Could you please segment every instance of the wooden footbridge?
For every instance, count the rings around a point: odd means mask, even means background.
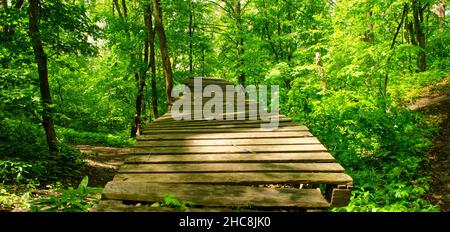
[[[188,120],[174,120],[170,112],[150,124],[138,138],[133,150],[112,181],[106,184],[101,202],[93,211],[168,211],[177,209],[161,207],[150,207],[152,203],[162,201],[167,194],[178,200],[194,202],[196,206],[189,211],[226,211],[238,209],[243,210],[272,210],[325,209],[331,207],[345,206],[349,201],[352,184],[352,179],[327,151],[325,147],[310,132],[307,127],[294,123],[287,117],[279,115],[279,127],[271,131],[261,130],[261,124],[267,123],[259,114],[256,119],[250,117],[252,112],[247,106],[244,111],[239,111],[237,107],[226,110],[228,103],[222,101],[225,115],[242,115],[244,120],[208,120],[204,118]],[[231,83],[220,79],[202,78],[203,87],[214,83],[223,89]],[[189,78],[184,82],[194,92],[194,78]],[[202,103],[207,104],[212,98],[203,97]],[[247,97],[245,101],[248,107],[253,101]]]

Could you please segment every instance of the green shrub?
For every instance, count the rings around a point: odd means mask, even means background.
[[[101,188],[96,188],[88,187],[88,182],[89,180],[87,176],[85,176],[79,185],[77,189],[70,187],[65,190],[57,190],[58,195],[50,195],[46,198],[35,200],[31,202],[31,207],[32,211],[37,212],[41,211],[50,212],[87,212],[89,208],[90,208],[97,203],[99,199],[98,195],[101,194],[102,190]]]

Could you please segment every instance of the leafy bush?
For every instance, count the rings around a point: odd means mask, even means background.
[[[102,190],[101,188],[96,188],[88,187],[88,182],[89,180],[87,176],[85,176],[79,185],[77,189],[70,187],[65,190],[57,190],[58,195],[49,195],[47,198],[35,200],[31,202],[31,207],[32,211],[37,212],[41,211],[52,212],[87,212],[89,208],[90,208],[97,203],[99,199],[98,194],[101,194]]]

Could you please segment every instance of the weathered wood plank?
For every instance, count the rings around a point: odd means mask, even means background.
[[[271,120],[278,119],[280,122],[285,121],[290,122],[293,121],[289,118],[283,115],[276,115],[271,117],[270,116],[268,120],[262,120],[260,119],[255,121],[255,120],[244,119],[238,120],[239,119],[230,120],[226,120],[226,117],[224,120],[212,119],[214,120],[200,119],[196,119],[192,118],[192,120],[176,120],[172,118],[169,114],[166,114],[167,117],[161,117],[154,121],[153,124],[157,124],[162,123],[162,124],[169,123],[207,123],[205,124],[212,123],[217,123],[222,122],[226,123],[231,122],[237,122],[235,123],[249,121],[249,123],[258,122],[266,122]]]
[[[271,121],[255,120],[222,120],[200,121],[196,121],[176,120],[172,120],[170,121],[161,121],[150,123],[148,126],[148,128],[164,127],[169,126],[191,126],[200,125],[204,126],[219,125],[224,125],[245,124],[255,124],[268,123]],[[281,118],[280,117],[279,122],[292,122],[291,119],[287,118]],[[300,124],[295,124],[298,125]]]
[[[308,131],[308,128],[304,126],[287,126],[283,127],[279,127],[268,130],[264,129],[260,127],[252,128],[200,128],[202,127],[197,128],[193,128],[185,129],[187,128],[173,130],[167,129],[155,129],[151,128],[143,130],[143,135],[150,134],[174,133],[230,133],[237,133],[260,132],[269,132],[267,131],[276,132],[295,132]]]
[[[230,112],[228,112],[224,107],[223,110],[220,114],[214,115],[214,120],[243,120],[247,119],[252,120],[258,119],[256,120],[267,120],[271,119],[268,117],[272,117],[276,115],[274,114],[267,113],[261,114],[258,110],[244,111],[240,111],[234,110]],[[166,113],[168,114],[163,117],[167,119],[173,118],[171,119],[182,118],[183,116],[186,120],[191,120],[195,119],[196,112],[192,107],[191,111],[186,113],[182,112],[176,112],[176,116],[173,116],[172,112]],[[202,110],[200,110],[197,117],[201,117],[207,119],[206,115],[205,114],[204,115]]]
[[[254,173],[243,172],[241,173],[188,173],[165,173],[161,174],[157,173],[142,173],[124,174],[120,173],[115,176],[113,180],[116,181],[141,182],[164,183],[202,184],[213,184],[236,185],[246,185],[269,184],[348,184],[352,182],[352,178],[346,174],[342,173],[304,173],[282,172],[276,172]]]
[[[336,163],[205,163],[200,164],[195,164],[125,164],[121,166],[118,172],[121,173],[193,173],[216,172],[265,172],[269,171],[270,172],[343,172],[344,168],[340,165]]]
[[[185,125],[181,124],[153,126],[147,127],[149,128],[145,130],[163,130],[176,129],[176,130],[181,128],[188,129],[196,129],[200,128],[205,129],[210,129],[237,128],[260,128],[263,123],[267,125],[271,122],[264,122],[262,123],[245,123],[241,124],[237,123],[231,124],[218,124],[214,125],[214,124],[210,125],[206,124],[207,125],[188,125],[190,124]],[[303,129],[305,128],[300,126],[296,123],[290,122],[280,122],[277,127],[299,127]]]
[[[179,140],[184,139],[188,140],[199,139],[209,139],[213,140],[218,139],[231,139],[262,138],[296,138],[311,137],[312,135],[309,131],[305,130],[306,131],[284,132],[262,132],[258,131],[254,132],[249,132],[247,129],[247,132],[225,133],[219,133],[219,132],[207,134],[208,133],[178,133],[180,134],[172,133],[165,134],[155,133],[151,133],[142,135],[136,138],[138,141],[155,140],[170,140],[174,139]]]
[[[223,146],[215,146],[181,147],[136,147],[131,149],[131,153],[136,154],[185,154],[196,153],[200,154],[207,153],[205,154],[220,153],[255,153],[262,152],[260,153],[269,152],[297,152],[320,151],[326,151],[326,149],[323,145],[319,144],[315,144],[313,145],[255,145]]]
[[[142,141],[138,140],[133,147],[167,147],[190,146],[221,146],[252,145],[275,145],[314,144],[320,144],[320,142],[317,138],[313,137],[307,137],[305,138],[278,138],[262,139],[258,138],[248,139],[236,139],[202,140],[196,140],[198,139],[190,140],[185,139],[183,140],[173,140],[151,141]]]
[[[298,208],[324,208],[329,207],[329,204],[324,198],[318,189],[279,189],[239,186],[206,185],[178,184],[164,184],[146,183],[122,182],[112,181],[107,184],[104,191],[104,195],[105,199],[123,200],[129,200],[147,202],[154,202],[159,201],[169,194],[175,198],[181,200],[194,202],[197,205],[211,207],[234,207],[238,206],[243,208],[250,207],[278,207],[289,208],[293,207]]]
[[[89,212],[243,212],[241,211],[248,212],[258,212],[257,210],[251,209],[237,209],[222,207],[195,208],[186,208],[184,209],[180,208],[158,207],[153,207],[149,205],[138,204],[132,205],[124,204],[122,200],[105,200],[100,200],[99,204],[95,205]]]
[[[258,163],[285,162],[294,163],[315,162],[313,163],[335,162],[335,160],[329,153],[323,152],[309,153],[261,153],[231,154],[214,154],[210,155],[206,154],[195,154],[173,155],[131,155],[125,159],[125,163],[146,163],[150,164],[167,163],[233,163],[237,162],[242,163]]]

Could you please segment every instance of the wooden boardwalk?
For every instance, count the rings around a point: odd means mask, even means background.
[[[93,210],[98,211],[166,211],[173,210],[169,208],[149,207],[154,202],[160,201],[168,194],[177,199],[194,202],[198,208],[189,209],[193,211],[224,211],[236,209],[268,210],[285,209],[321,209],[346,205],[349,200],[352,183],[352,179],[327,151],[325,147],[310,132],[307,127],[294,123],[287,117],[280,115],[279,127],[271,131],[261,131],[261,123],[268,123],[259,117],[251,120],[248,109],[241,112],[235,108],[230,112],[225,110],[226,102],[224,106],[224,114],[245,115],[244,120],[186,120],[178,121],[173,119],[170,113],[165,114],[143,131],[143,135],[139,136],[133,150],[112,181],[106,185],[100,204]],[[228,82],[219,79],[203,78],[203,85],[216,84],[224,89]],[[193,89],[193,79],[187,79],[184,83]],[[253,100],[246,98],[246,105],[251,104]],[[204,104],[212,98],[203,98]]]

